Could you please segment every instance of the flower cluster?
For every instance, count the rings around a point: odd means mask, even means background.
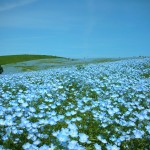
[[[12,149],[37,150],[47,150],[60,149],[77,150],[94,149],[99,150],[103,149],[109,150],[130,149],[130,143],[133,149],[133,143],[137,143],[134,146],[142,146],[138,143],[148,143],[150,139],[150,106],[150,86],[149,82],[150,62],[150,58],[133,59],[97,64],[89,64],[82,69],[78,69],[74,66],[67,68],[60,68],[43,71],[30,72],[7,75],[1,75],[0,82],[0,144],[3,149]],[[144,148],[150,148],[150,145],[146,144]]]

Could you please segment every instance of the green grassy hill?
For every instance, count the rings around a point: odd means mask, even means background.
[[[0,65],[2,65],[14,63],[27,61],[41,59],[46,59],[59,58],[63,58],[61,57],[54,56],[44,55],[31,55],[25,54],[23,55],[12,55],[0,56]]]

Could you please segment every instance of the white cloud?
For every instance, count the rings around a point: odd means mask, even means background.
[[[0,3],[0,11],[10,10],[11,9],[21,6],[29,4],[34,2],[38,0],[1,0]]]

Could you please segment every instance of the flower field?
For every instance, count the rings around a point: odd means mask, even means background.
[[[22,150],[49,150],[53,149],[60,150],[111,150],[126,150],[130,149],[137,150],[150,150],[150,66],[150,58],[133,59],[97,64],[90,64],[85,66],[79,67],[60,68],[43,71],[28,72],[9,75],[0,75],[0,141],[1,149]]]

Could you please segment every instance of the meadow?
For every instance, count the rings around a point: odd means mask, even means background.
[[[92,59],[88,58],[80,59],[74,59],[56,56],[48,55],[35,55],[24,54],[20,55],[12,55],[0,56],[0,65],[2,65],[4,71],[3,74],[9,74],[22,72],[37,71],[49,69],[54,68],[67,67],[71,66],[76,65],[80,67],[80,66],[89,64],[93,63],[97,64],[95,63],[111,62],[120,60],[120,58],[96,58]]]
[[[34,71],[19,73],[8,75],[0,75],[0,141],[1,149],[22,150],[71,150],[138,150],[150,150],[150,77],[150,58],[139,58],[137,59],[131,59],[112,62],[89,64],[80,66],[76,66],[56,68],[40,71]]]
[[[0,56],[0,65],[3,65],[8,64],[21,62],[33,60],[46,59],[60,58],[64,58],[62,57],[53,56],[43,55],[31,55],[25,54],[23,55],[12,55]]]

